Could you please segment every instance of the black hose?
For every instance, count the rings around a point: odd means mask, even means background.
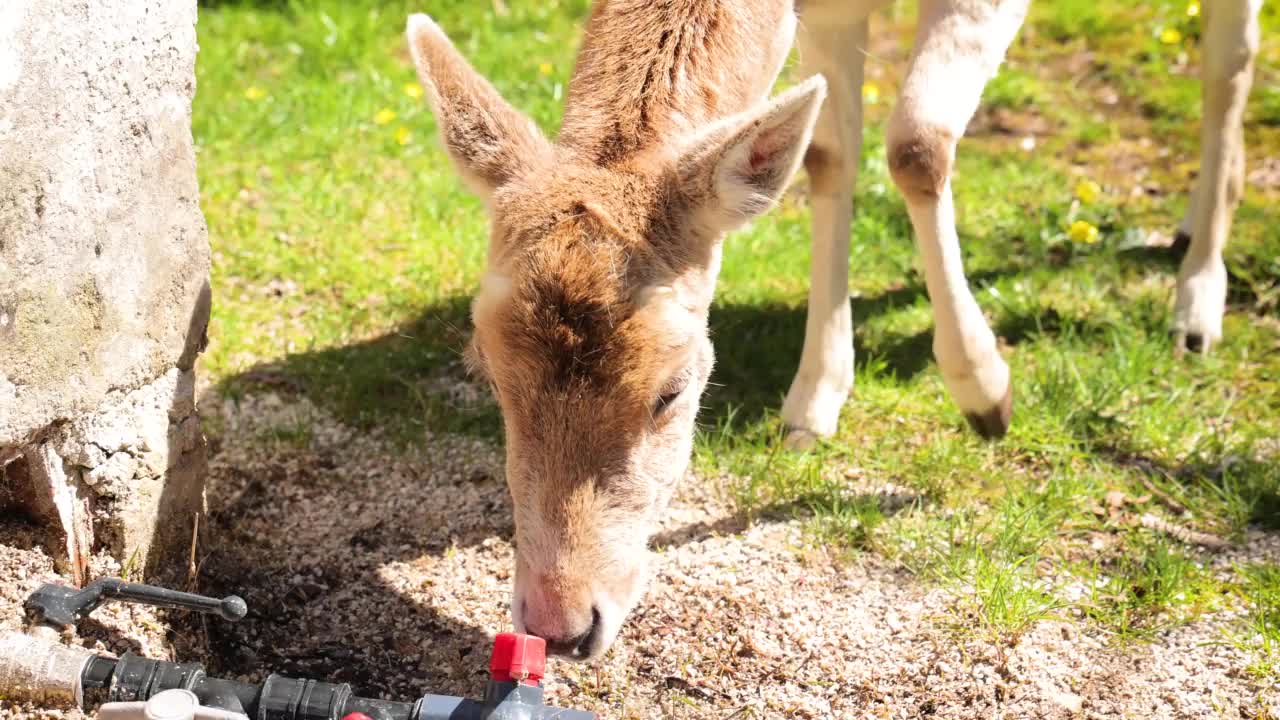
[[[260,685],[210,677],[198,663],[175,663],[150,659],[127,653],[118,659],[94,655],[82,671],[82,683],[88,696],[101,698],[105,689],[105,702],[145,701],[164,690],[183,689],[194,692],[201,705],[242,713],[254,720],[339,720],[351,712],[360,712],[375,720],[412,720],[414,704],[357,697],[352,694],[350,685],[288,678],[273,674]]]

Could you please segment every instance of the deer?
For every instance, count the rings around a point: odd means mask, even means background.
[[[861,149],[863,76],[870,14],[885,0],[597,0],[587,20],[558,135],[552,142],[470,65],[429,15],[413,14],[407,22],[407,43],[446,151],[463,182],[483,200],[491,222],[486,266],[471,307],[473,331],[464,353],[469,369],[489,382],[503,418],[506,475],[514,515],[516,560],[510,612],[515,629],[545,638],[549,652],[574,660],[596,661],[608,650],[649,583],[650,538],[690,460],[698,406],[714,363],[707,323],[726,237],[776,204],[801,164],[808,173],[812,219],[811,281],[801,361],[781,408],[787,444],[801,449],[833,433],[854,381],[853,333],[848,283],[852,198]],[[978,435],[994,439],[1005,435],[1012,417],[1012,376],[963,272],[950,181],[958,142],[1026,16],[1028,0],[919,0],[919,21],[905,79],[885,130],[887,163],[913,226],[934,316],[933,354],[950,395]],[[1178,276],[1173,326],[1178,345],[1202,352],[1220,338],[1226,283],[1222,253],[1243,176],[1242,115],[1258,41],[1258,0],[1217,0],[1206,4],[1202,168],[1182,231],[1188,248]],[[798,50],[801,81],[771,98],[772,88],[794,43]]]

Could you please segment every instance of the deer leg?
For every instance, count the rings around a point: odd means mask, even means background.
[[[1202,91],[1201,166],[1182,231],[1189,231],[1188,246],[1178,274],[1173,327],[1175,350],[1205,353],[1221,338],[1227,287],[1227,274],[1223,258],[1234,211],[1243,191],[1244,169],[1243,115],[1252,80],[1254,58],[1258,48],[1260,32],[1258,18],[1262,0],[1222,0],[1204,6],[1205,36],[1202,64]]]
[[[866,18],[842,27],[823,23],[816,27],[803,26],[798,41],[802,77],[820,72],[828,82],[828,94],[804,161],[811,185],[812,227],[811,277],[805,337],[800,364],[783,405],[782,416],[789,430],[786,442],[790,447],[803,448],[812,444],[816,437],[833,434],[854,380],[853,330],[848,288],[849,247],[852,215],[852,196],[859,163],[862,127],[862,102],[861,91],[868,26]]]
[[[903,193],[921,254],[935,321],[933,350],[948,391],[975,431],[986,438],[1003,437],[1011,420],[1012,391],[1008,366],[1000,355],[994,337],[968,285],[963,268],[950,183],[956,144],[976,109],[986,82],[994,75],[1025,15],[1027,0],[1006,0],[990,3],[962,3],[951,0],[923,0],[920,6],[920,24],[906,81],[887,128],[886,145],[889,168],[896,185]]]
[[[1234,151],[1228,167],[1227,200],[1229,207],[1234,208],[1243,195],[1246,166],[1244,148],[1243,125],[1236,129],[1235,137],[1232,141]],[[1196,227],[1197,203],[1199,198],[1198,183],[1193,183],[1189,193],[1187,209],[1175,234],[1171,249],[1175,257],[1181,259],[1185,257],[1190,247],[1192,236]]]

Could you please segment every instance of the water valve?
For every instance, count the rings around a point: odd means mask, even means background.
[[[515,681],[530,685],[538,685],[544,675],[545,661],[545,640],[535,636],[513,633],[502,633],[495,636],[490,662],[491,680],[495,682],[506,682]]]
[[[80,590],[55,584],[44,584],[26,600],[25,608],[29,619],[35,624],[49,626],[59,630],[73,625],[102,604],[110,600],[174,609],[182,609],[218,615],[229,621],[241,620],[247,613],[247,607],[243,599],[234,595],[219,599],[137,583],[131,583],[115,578],[103,578],[92,582]]]
[[[244,714],[201,705],[196,695],[189,690],[175,688],[160,692],[143,701],[121,702],[109,702],[100,706],[96,716],[97,720],[249,720]]]
[[[596,720],[593,713],[544,705],[545,640],[516,632],[496,635],[489,662],[490,678],[481,699],[429,694],[409,702],[355,696],[351,685],[270,674],[259,684],[208,676],[200,664],[155,660],[127,652],[117,659],[20,632],[0,632],[0,696],[39,702],[98,706],[97,720],[431,720]],[[235,595],[218,599],[113,579],[99,579],[80,590],[48,583],[27,598],[26,612],[46,636],[50,627],[60,630],[75,623],[108,599],[218,614],[229,621],[245,617],[245,602]]]

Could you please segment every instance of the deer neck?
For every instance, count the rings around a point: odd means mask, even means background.
[[[791,0],[599,0],[593,7],[571,84],[559,141],[589,161],[611,167],[647,150],[686,136],[726,116],[742,111],[765,98],[790,48],[796,26]]]

